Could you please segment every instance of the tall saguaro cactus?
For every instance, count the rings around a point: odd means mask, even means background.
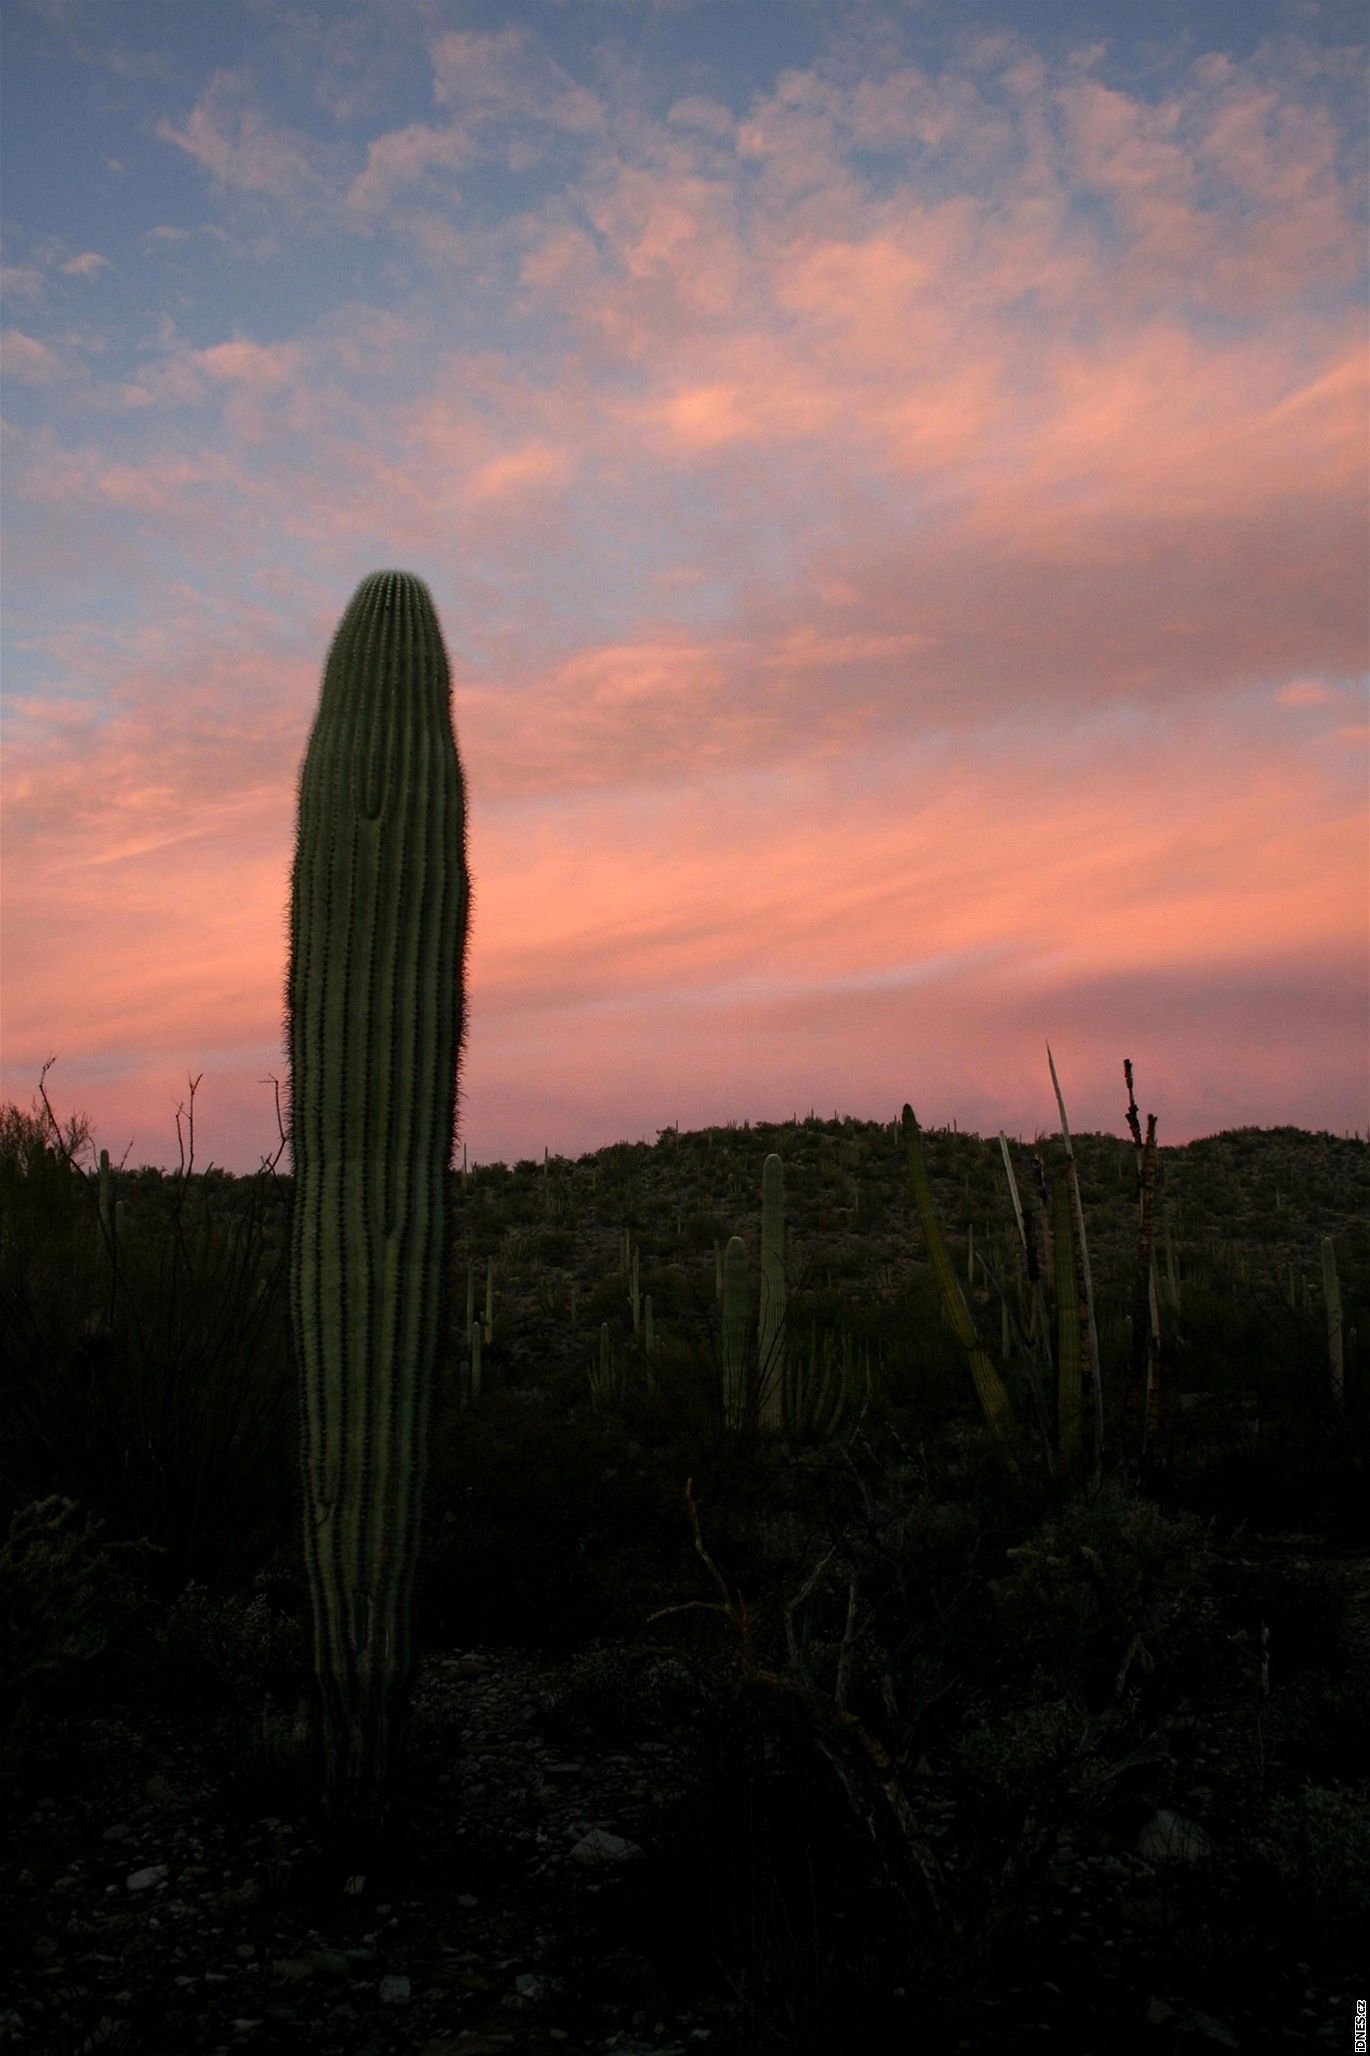
[[[418,578],[387,570],[361,581],[329,650],[318,709],[301,770],[292,893],[288,1005],[293,1163],[292,1306],[301,1403],[304,1552],[312,1601],[327,1802],[335,1817],[372,1822],[383,1816],[403,1744],[411,1666],[410,1620],[444,1272],[445,1209],[464,1021],[464,973],[468,902],[463,778],[453,730],[447,657],[430,593]]]

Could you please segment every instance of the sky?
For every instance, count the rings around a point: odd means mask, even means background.
[[[451,662],[473,881],[457,1157],[511,1162],[722,1122],[837,1113],[1030,1136],[1058,1127],[1045,1052],[1050,1042],[1073,1129],[1123,1132],[1125,1056],[1164,1145],[1238,1126],[1370,1127],[1366,47],[1362,8],[1331,0],[501,0],[8,0],[0,12],[4,1098],[29,1106],[44,1062],[58,1113],[85,1112],[117,1162],[176,1163],[176,1109],[196,1075],[196,1159],[247,1172],[275,1147],[295,786],[331,635],[362,576],[403,568],[430,586]]]

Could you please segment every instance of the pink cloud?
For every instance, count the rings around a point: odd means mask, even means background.
[[[260,392],[275,391],[299,373],[306,360],[306,351],[297,344],[263,346],[241,337],[193,352],[192,363],[212,379]]]
[[[658,169],[618,164],[611,179],[599,183],[589,202],[591,218],[626,281],[683,311],[692,327],[734,311],[744,263],[736,189],[725,177],[699,177],[687,160]]]
[[[592,134],[603,126],[604,114],[598,98],[572,78],[551,56],[537,36],[521,26],[498,31],[452,30],[441,35],[430,45],[434,96],[440,105],[453,107],[458,117],[477,123],[500,118],[517,122],[540,121],[575,134]]]
[[[1107,195],[1128,242],[1119,264],[1110,267],[1110,289],[1135,305],[1139,296],[1180,291],[1191,301],[1234,312],[1287,303],[1316,280],[1350,284],[1359,273],[1351,198],[1337,172],[1334,132],[1324,109],[1300,101],[1284,82],[1214,73],[1210,60],[1200,59],[1179,91],[1154,107],[1085,77],[1056,91],[1067,135],[1066,171]],[[1217,177],[1218,191],[1202,197],[1200,179]]]
[[[330,631],[363,570],[408,561],[433,583],[453,653],[476,877],[467,1104],[473,1132],[583,1148],[643,1125],[822,1108],[1053,1123],[1040,1040],[1071,1065],[1072,1116],[1118,1125],[1125,1053],[1174,1138],[1243,1118],[1293,1118],[1353,1102],[1363,1080],[1356,979],[1365,937],[1363,730],[1342,683],[1363,671],[1366,371],[1360,317],[1344,303],[1359,244],[1329,122],[1269,61],[1182,73],[1158,105],[1100,82],[1097,50],[1053,71],[1015,35],[981,40],[937,78],[905,65],[860,72],[857,45],[761,94],[743,117],[689,96],[662,121],[582,87],[524,30],[444,35],[432,47],[440,120],[375,138],[365,167],[267,123],[243,78],[217,77],[174,140],[229,190],[279,198],[297,172],[306,212],[403,238],[405,261],[432,260],[422,291],[375,308],[346,301],[290,342],[189,344],[168,324],[135,383],[82,379],[90,410],[139,407],[137,453],[65,418],[5,433],[9,491],[25,511],[23,577],[116,578],[152,597],[135,629],[15,624],[43,685],[12,700],[8,1048],[20,1097],[55,1036],[79,1094],[165,1132],[183,1071],[205,1068],[233,1121],[270,1127],[256,1080],[277,1057],[293,780]],[[567,171],[550,199],[490,228],[443,210],[432,171],[556,150]],[[498,297],[518,343],[469,345],[450,315],[451,269]],[[167,593],[165,554],[214,574]],[[226,564],[256,608],[214,600]]]
[[[349,186],[347,206],[361,215],[377,214],[388,207],[396,194],[436,170],[456,171],[470,161],[473,153],[469,140],[459,130],[415,123],[373,139],[368,143],[366,165]]]
[[[1085,1049],[1075,1076],[1082,1125],[1126,1053],[1144,1059],[1153,1095],[1170,1079],[1170,1120],[1203,1123],[1180,1053],[1198,1020],[1208,1056],[1236,1023],[1199,996],[1284,976],[1278,966],[1344,967],[1367,912],[1355,861],[1364,823],[1340,767],[1297,752],[1273,770],[1261,731],[1230,742],[1221,785],[1211,776],[1220,722],[1183,727],[1142,761],[1104,729],[1071,760],[1025,728],[998,758],[975,742],[922,777],[917,743],[877,756],[820,754],[774,774],[745,749],[745,710],[716,705],[719,753],[707,809],[692,789],[501,803],[486,791],[488,709],[458,693],[458,725],[468,766],[474,880],[469,1103],[486,1123],[534,1049],[549,1106],[559,1098],[556,1050],[576,1049],[575,1103],[546,1138],[556,1147],[626,1080],[661,1116],[693,1119],[722,1118],[738,1079],[765,1075],[776,1105],[739,1107],[758,1119],[792,1096],[852,1107],[855,1075],[868,1101],[884,1087],[972,1113],[999,1048],[1020,1109],[1035,1077],[1034,1033]],[[58,764],[19,807],[12,846],[30,851],[6,928],[12,957],[34,965],[8,997],[7,1057],[19,1086],[57,1040],[72,1094],[129,1121],[126,1076],[99,1087],[104,1051],[136,1046],[138,1070],[169,1100],[190,1068],[253,1104],[247,1085],[275,1061],[295,758],[307,728],[311,694],[303,675],[268,739],[265,670],[259,712],[203,798],[208,761],[192,721],[172,750],[138,731],[157,701],[88,737],[82,787]],[[1344,990],[1313,1036],[1348,1089],[1356,1073],[1337,1034],[1355,987]],[[1221,1069],[1234,1105],[1259,1089],[1265,1058],[1241,1045]],[[1269,1026],[1275,1037],[1294,1035],[1292,970]],[[965,1077],[965,1049],[978,1051],[977,1083]]]
[[[283,199],[314,177],[304,145],[271,128],[246,100],[247,84],[245,73],[217,72],[181,127],[166,119],[156,125],[156,134],[198,160],[218,183]]]
[[[1367,371],[1360,352],[1343,346],[1332,351],[1311,377],[1297,368],[1292,350],[1273,338],[1206,350],[1178,323],[1159,322],[1089,349],[1057,347],[1038,365],[1037,403],[1026,398],[976,466],[983,491],[977,526],[1023,525],[1030,507],[1052,535],[1062,522],[1083,542],[1085,526],[1134,518],[1203,521],[1223,514],[1238,528],[1275,514],[1291,499],[1335,501],[1353,488],[1359,466],[1356,425],[1363,419]],[[1072,506],[1071,496],[1088,487],[1088,507]]]
[[[838,396],[824,393],[818,385],[789,373],[784,364],[774,364],[769,375],[762,367],[742,380],[687,385],[642,407],[623,409],[624,418],[637,424],[676,453],[712,453],[740,443],[760,446],[809,438],[831,423],[841,406]],[[746,349],[738,353],[754,361],[758,351]]]
[[[1189,192],[1194,182],[1194,169],[1187,151],[1174,140],[1181,120],[1181,104],[1172,97],[1153,107],[1089,78],[1083,78],[1060,94],[1072,146],[1075,173],[1093,189],[1114,194],[1126,204],[1148,194],[1169,190],[1177,195]]]
[[[1297,709],[1332,707],[1338,704],[1341,696],[1323,681],[1316,679],[1295,679],[1275,690],[1274,698],[1278,704]]]
[[[0,291],[5,297],[39,301],[43,299],[47,289],[44,277],[40,269],[34,265],[2,265],[0,269]]]
[[[66,368],[54,352],[40,340],[11,327],[0,334],[0,362],[4,375],[24,383],[46,384],[66,376]]]
[[[101,499],[117,507],[147,513],[163,514],[185,506],[188,492],[209,484],[213,467],[186,461],[175,461],[161,465],[112,465],[99,472],[93,480],[94,489]]]
[[[572,460],[568,451],[532,440],[481,463],[470,477],[466,492],[471,503],[482,506],[492,501],[566,483],[572,474]]]
[[[95,251],[86,251],[70,258],[61,263],[58,268],[63,274],[85,278],[97,277],[102,269],[110,268],[110,260]]]
[[[673,127],[704,132],[721,141],[732,139],[736,131],[736,119],[725,104],[702,95],[687,95],[671,105],[666,118]]]
[[[346,146],[325,143],[276,123],[260,102],[249,70],[217,70],[181,124],[165,118],[154,123],[154,135],[191,157],[209,175],[218,193],[231,203],[269,209],[273,232],[268,247],[277,247],[274,238],[287,225],[337,228],[345,218],[341,180],[352,158]]]
[[[920,775],[916,740],[895,757],[814,757],[771,775],[748,744],[751,710],[728,702],[720,677],[711,717],[714,772],[707,810],[694,791],[589,794],[557,805],[500,803],[488,769],[546,727],[546,709],[530,701],[525,735],[492,733],[493,700],[458,691],[458,725],[468,766],[477,911],[472,944],[470,1102],[491,1123],[529,1049],[541,1050],[548,1109],[558,1101],[556,1048],[577,1048],[576,1117],[562,1111],[547,1139],[559,1148],[603,1139],[576,1127],[626,1086],[666,1118],[722,1118],[736,1084],[768,1052],[769,1094],[853,1105],[830,1051],[839,1029],[869,1092],[917,1073],[921,1098],[965,1108],[964,1048],[1025,1059],[1026,1020],[1082,1038],[1108,1079],[1120,1056],[1108,1036],[1151,1034],[1150,1079],[1177,1072],[1187,993],[1256,978],[1291,950],[1342,964],[1366,914],[1353,856],[1361,841],[1360,804],[1312,754],[1271,771],[1263,734],[1223,744],[1218,722],[1135,757],[1132,741],[1100,742],[1072,761],[1024,730],[1000,765],[977,742],[930,778]],[[185,1069],[200,1070],[266,1122],[247,1085],[274,1060],[294,762],[307,726],[314,682],[305,675],[264,732],[278,668],[262,666],[254,718],[244,676],[209,678],[201,704],[233,703],[240,719],[232,757],[192,707],[177,739],[154,727],[166,704],[153,689],[85,740],[81,773],[58,751],[9,817],[23,888],[6,924],[12,958],[35,967],[11,988],[6,1043],[16,1079],[43,1062],[57,1023],[69,1089],[113,1123],[136,1117],[127,1074],[99,1086],[103,1051],[136,1046],[147,1097],[171,1104]],[[693,705],[666,650],[648,666],[589,673],[600,703],[643,705],[643,691]],[[1237,1053],[1223,1069],[1232,1108],[1257,1091],[1260,1062]],[[1171,991],[1172,1013],[1140,1017],[1101,995]],[[1172,1075],[1171,1121],[1204,1119]],[[1344,1055],[1329,1047],[1330,1075],[1353,1083]],[[1210,770],[1220,746],[1229,757],[1217,789]],[[683,1049],[692,1086],[679,1110],[680,1082]],[[256,1129],[247,1154],[270,1145]]]

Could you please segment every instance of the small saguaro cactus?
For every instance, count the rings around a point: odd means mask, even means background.
[[[1320,1246],[1331,1382],[1334,1401],[1339,1407],[1344,1405],[1345,1382],[1342,1305],[1334,1242],[1330,1236],[1322,1236]]]
[[[99,1151],[98,1166],[98,1208],[100,1221],[108,1249],[113,1250],[116,1232],[113,1178],[112,1168],[108,1150],[103,1148]]]
[[[1071,1188],[1067,1170],[1060,1170],[1052,1180],[1052,1210],[1056,1266],[1055,1285],[1058,1331],[1057,1368],[1057,1451],[1063,1473],[1074,1483],[1079,1481],[1084,1463],[1082,1308],[1077,1278],[1077,1256],[1073,1231]]]
[[[763,1163],[760,1300],[758,1327],[758,1377],[761,1382],[759,1418],[763,1431],[779,1432],[784,1424],[785,1368],[783,1335],[786,1309],[786,1289],[784,1267],[784,1197],[782,1160],[777,1153],[770,1153]]]
[[[326,1802],[335,1819],[365,1826],[384,1818],[403,1743],[411,1671],[410,1622],[434,1373],[444,1299],[446,1175],[452,1153],[459,1056],[463,1038],[468,889],[463,778],[453,730],[448,662],[430,592],[416,577],[387,570],[361,581],[328,653],[318,708],[300,774],[287,986],[294,1177],[292,1308],[301,1404],[304,1556],[312,1604]]]
[[[980,1342],[974,1320],[949,1257],[936,1216],[917,1122],[910,1105],[904,1105],[901,1122],[908,1172],[933,1272],[940,1291],[942,1305],[959,1340],[967,1352],[974,1384],[997,1457],[1006,1470],[1012,1468],[1013,1412],[1007,1389]]]
[[[1075,1154],[1063,1098],[1049,1044],[1047,1048],[1049,1070],[1060,1116],[1062,1139],[1066,1161],[1066,1174],[1076,1237],[1082,1319],[1080,1341],[1082,1364],[1082,1389],[1086,1380],[1092,1385],[1094,1398],[1094,1439],[1092,1469],[1096,1485],[1102,1474],[1104,1427],[1100,1360],[1089,1249]]]
[[[735,1234],[728,1242],[722,1260],[723,1399],[725,1427],[734,1433],[742,1428],[747,1416],[750,1314],[745,1243]]]

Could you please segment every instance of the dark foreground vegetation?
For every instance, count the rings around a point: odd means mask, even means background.
[[[1124,1439],[1137,1254],[1137,1153],[1125,1138],[1075,1137],[1111,1455],[1078,1478],[1051,1466],[1054,1394],[1031,1377],[989,1280],[1013,1277],[1014,1219],[998,1139],[930,1131],[922,1146],[948,1248],[1023,1430],[1007,1475],[931,1269],[895,1125],[819,1119],[660,1137],[581,1158],[459,1172],[415,1626],[419,1663],[403,1803],[389,1835],[367,1851],[338,1846],[311,1802],[309,1602],[301,1564],[288,1286],[289,1177],[99,1168],[81,1122],[58,1134],[43,1107],[0,1116],[0,2029],[22,2051],[603,2052],[1157,2051],[1348,2047],[1370,1931],[1370,1146],[1289,1129],[1235,1131],[1158,1153],[1159,1421],[1144,1478]],[[784,1161],[788,1341],[824,1379],[808,1423],[776,1436],[725,1418],[717,1254],[740,1233],[756,1270],[764,1158]],[[1328,1342],[1330,1278],[1341,1301],[1339,1383]]]

